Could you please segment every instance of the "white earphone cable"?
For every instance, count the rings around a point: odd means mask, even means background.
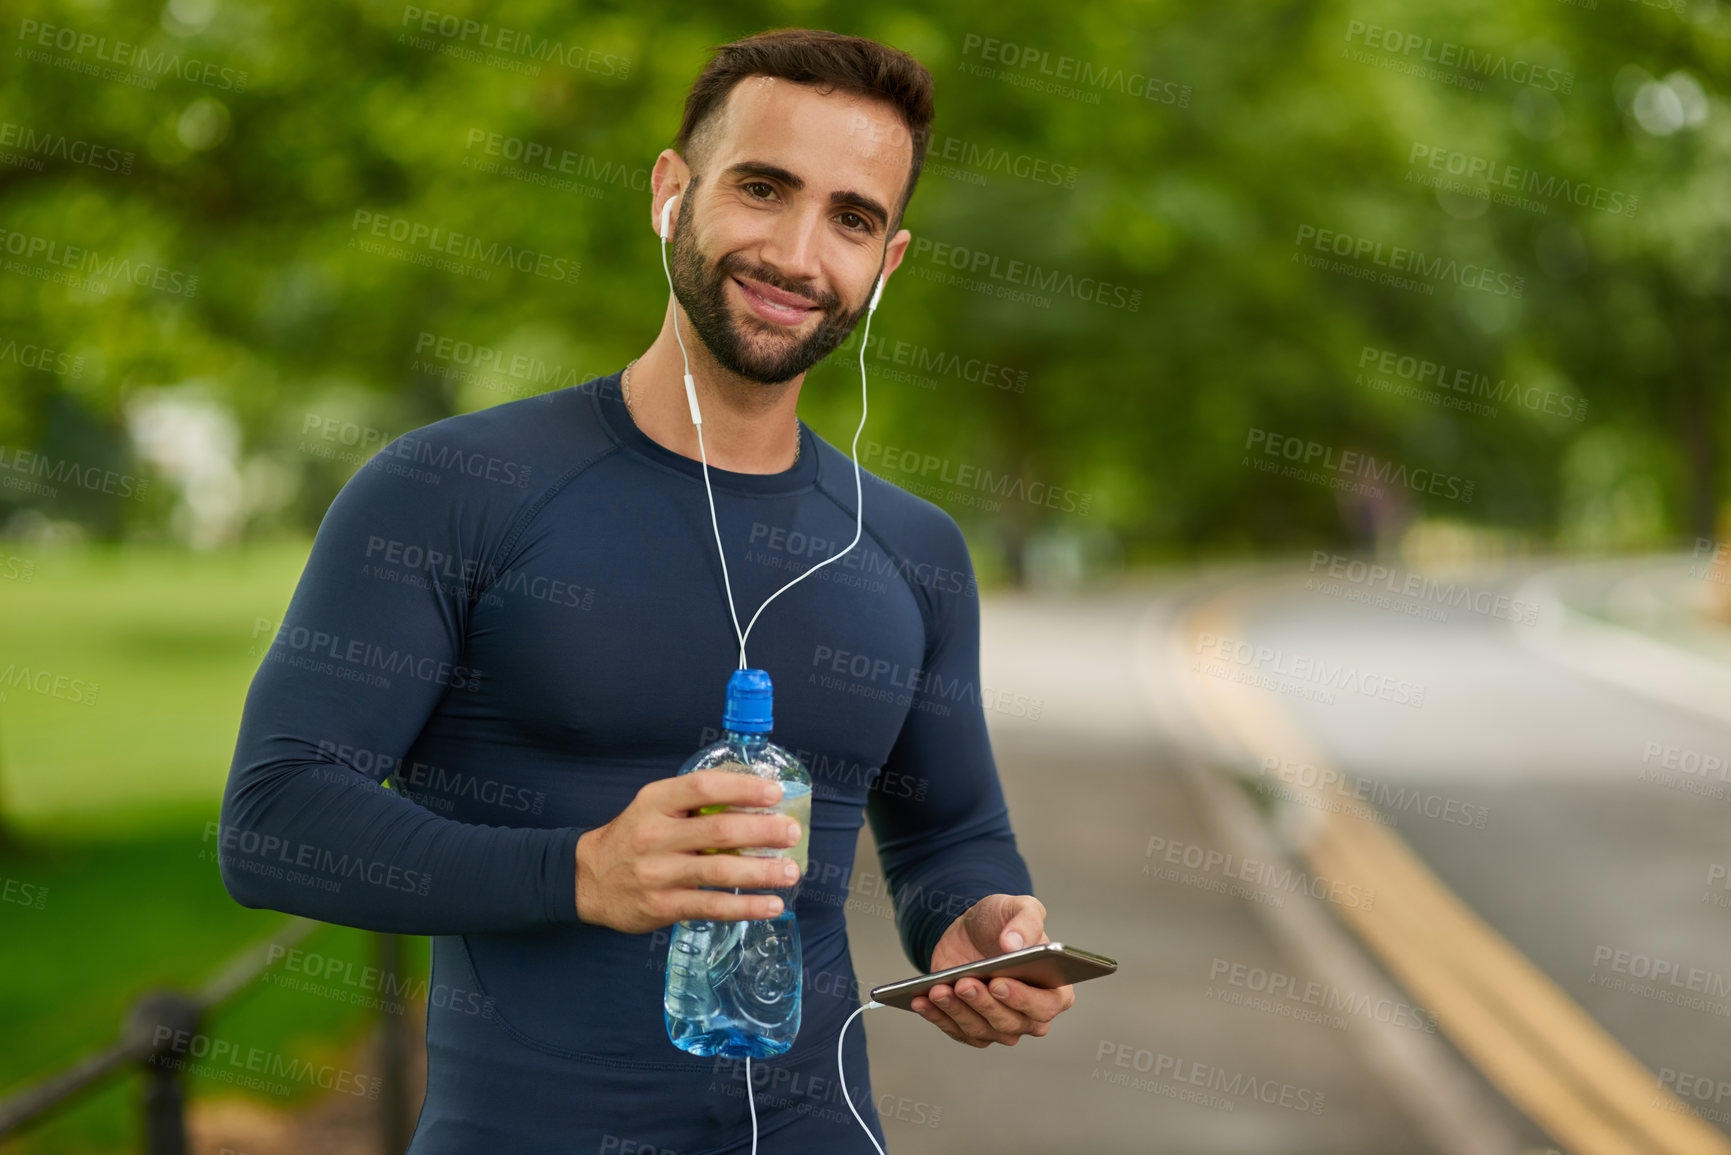
[[[882,281],[881,274],[869,303],[860,346],[860,365],[862,388],[862,410],[860,423],[853,438],[851,453],[855,472],[857,521],[855,536],[843,550],[801,573],[765,599],[744,630],[740,629],[729,577],[708,470],[694,383],[689,372],[689,360],[678,326],[678,304],[674,306],[674,329],[685,367],[684,381],[697,434],[706,493],[726,591],[728,606],[739,641],[739,669],[747,669],[746,640],[758,617],[774,598],[824,566],[840,559],[858,543],[863,531],[863,491],[858,454],[858,441],[866,421],[867,407],[865,356],[871,319],[881,294]],[[884,1005],[873,1000],[863,1004],[850,1015],[838,1036],[837,1053],[839,1084],[852,1112],[879,1155],[885,1153],[847,1093],[842,1058],[842,1047],[847,1028],[861,1012]],[[758,1134],[749,1054],[744,1062],[748,1101],[752,1123],[752,1155],[756,1155]],[[668,237],[668,217],[673,197],[662,208],[662,262],[671,293],[672,285],[666,252]]]
[[[869,304],[860,346],[860,366],[862,385],[862,415],[851,446],[856,486],[856,533],[848,545],[831,557],[807,569],[766,598],[744,629],[740,628],[708,473],[706,451],[702,437],[700,418],[693,391],[690,397],[702,464],[704,481],[729,609],[739,642],[739,669],[747,669],[746,642],[752,627],[767,605],[782,593],[821,568],[838,560],[849,552],[860,540],[863,530],[863,490],[857,447],[867,416],[867,379],[864,359],[871,321],[881,289],[881,277]],[[695,389],[689,373],[688,354],[679,331],[677,301],[674,308],[673,325],[685,368],[685,381],[689,391]],[[671,293],[672,285],[666,250],[668,239],[663,229],[661,254],[664,270]],[[664,209],[664,220],[674,198],[670,198]]]

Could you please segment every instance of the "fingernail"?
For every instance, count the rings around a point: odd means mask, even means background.
[[[951,1000],[948,996],[944,996],[937,999],[936,1001],[938,1006],[948,1006]]]
[[[960,991],[961,995],[970,1001],[976,1000],[979,996],[978,991],[974,988],[967,988]]]
[[[1009,944],[1009,950],[1015,950],[1021,949],[1025,944],[1025,940],[1019,932],[1012,930],[1005,935],[1005,942]]]
[[[797,843],[801,834],[799,823],[796,821],[788,823],[788,832],[786,839],[789,844]]]
[[[1002,983],[998,983],[993,986],[993,994],[999,998],[1005,998],[1009,992],[1006,984]]]
[[[783,867],[783,873],[785,878],[791,881],[799,877],[799,869],[796,863],[790,861]]]

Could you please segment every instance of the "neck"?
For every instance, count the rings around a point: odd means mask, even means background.
[[[733,472],[760,474],[785,472],[795,464],[798,442],[797,403],[804,374],[778,384],[766,385],[737,376],[720,366],[696,334],[677,302],[671,297],[661,333],[630,369],[630,404],[634,420],[646,436],[666,448],[696,461],[706,455],[709,466]],[[673,328],[675,310],[703,418],[702,455],[683,385],[684,360]]]

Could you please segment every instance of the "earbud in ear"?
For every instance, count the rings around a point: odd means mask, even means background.
[[[868,312],[874,311],[878,304],[883,291],[884,281],[881,273],[875,285],[873,294],[868,305]]]
[[[679,199],[680,195],[676,194],[665,203],[661,212],[660,227],[660,237],[664,242],[670,239],[670,231],[671,213],[674,202]]]

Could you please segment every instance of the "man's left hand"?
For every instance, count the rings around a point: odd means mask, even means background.
[[[996,1042],[1013,1047],[1023,1035],[1045,1036],[1054,1017],[1074,1005],[1073,985],[1042,989],[1000,975],[985,982],[975,978],[963,978],[954,985],[940,984],[913,1000],[912,1009],[955,1039],[980,1049]],[[1044,932],[1045,906],[1032,895],[994,894],[981,899],[949,926],[932,952],[931,967],[935,972],[1051,940]]]

